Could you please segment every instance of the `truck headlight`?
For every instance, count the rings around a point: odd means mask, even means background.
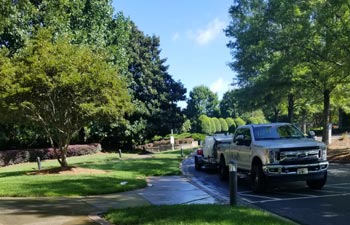
[[[322,161],[326,161],[327,159],[327,147],[325,146],[321,146],[320,149],[320,158]]]
[[[279,150],[277,149],[266,149],[267,158],[269,161],[268,163],[272,164],[276,164],[279,163]]]

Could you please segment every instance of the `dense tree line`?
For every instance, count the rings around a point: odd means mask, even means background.
[[[348,98],[347,91],[350,80],[350,73],[348,61],[350,55],[348,35],[350,30],[350,22],[349,18],[350,8],[348,1],[298,1],[277,0],[259,1],[235,0],[229,11],[231,18],[230,24],[226,30],[226,34],[231,40],[228,45],[234,59],[230,66],[238,74],[234,82],[242,88],[237,92],[239,101],[245,101],[247,109],[260,108],[272,112],[277,120],[281,112],[286,110],[289,122],[295,122],[295,115],[304,123],[311,114],[322,109],[323,142],[328,142],[327,125],[330,121],[330,109],[332,104],[335,109],[348,107],[343,99]]]
[[[180,81],[175,81],[167,71],[166,60],[160,57],[159,37],[145,35],[129,18],[125,18],[122,13],[115,14],[109,0],[84,0],[72,1],[26,0],[22,1],[0,0],[0,73],[1,77],[0,88],[0,141],[3,148],[36,146],[40,143],[49,144],[57,148],[58,159],[62,166],[66,166],[65,154],[69,143],[73,141],[99,141],[117,147],[129,147],[142,142],[155,135],[165,135],[172,129],[180,129],[184,118],[176,102],[185,99],[186,90]]]

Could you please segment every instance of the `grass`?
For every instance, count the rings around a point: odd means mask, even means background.
[[[104,174],[90,174],[68,175],[49,174],[47,175],[29,175],[28,173],[37,170],[37,163],[27,163],[0,168],[0,196],[27,197],[50,196],[81,196],[114,193],[132,190],[142,188],[146,186],[146,176],[153,176],[176,175],[181,174],[179,167],[179,163],[181,162],[180,151],[171,151],[152,155],[150,158],[142,158],[135,154],[126,154],[120,159],[118,154],[114,153],[107,154],[96,154],[92,155],[68,158],[68,162],[70,166],[103,170],[108,172]],[[58,162],[55,160],[42,161],[43,169],[58,167]],[[192,150],[185,150],[184,153],[189,154]],[[120,183],[126,181],[126,186]]]
[[[106,219],[112,223],[120,225],[151,225],[155,224],[170,225],[201,225],[212,224],[221,225],[248,224],[253,224],[257,225],[264,224],[274,225],[285,224],[291,224],[286,221],[273,216],[271,214],[255,209],[244,207],[231,207],[227,205],[173,205],[171,206],[149,206],[132,208],[132,210],[128,209],[120,209],[110,210],[105,216]]]

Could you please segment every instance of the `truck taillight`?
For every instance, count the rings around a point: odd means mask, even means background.
[[[203,155],[203,151],[200,147],[198,150],[197,148],[197,155]]]

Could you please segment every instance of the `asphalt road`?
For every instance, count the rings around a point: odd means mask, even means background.
[[[273,187],[271,191],[263,194],[256,194],[251,191],[248,179],[238,179],[238,187],[239,203],[251,205],[271,212],[294,221],[301,224],[314,225],[314,224],[323,225],[333,224],[340,225],[350,224],[350,164],[331,164],[328,173],[328,179],[327,183],[322,190],[312,190],[307,187],[305,182],[300,182],[288,183]],[[229,189],[228,182],[224,182],[220,181],[215,170],[205,168],[200,171],[194,170],[194,162],[193,158],[189,158],[183,162],[182,167],[184,174],[188,176],[195,185],[197,185],[224,203],[229,203]]]

